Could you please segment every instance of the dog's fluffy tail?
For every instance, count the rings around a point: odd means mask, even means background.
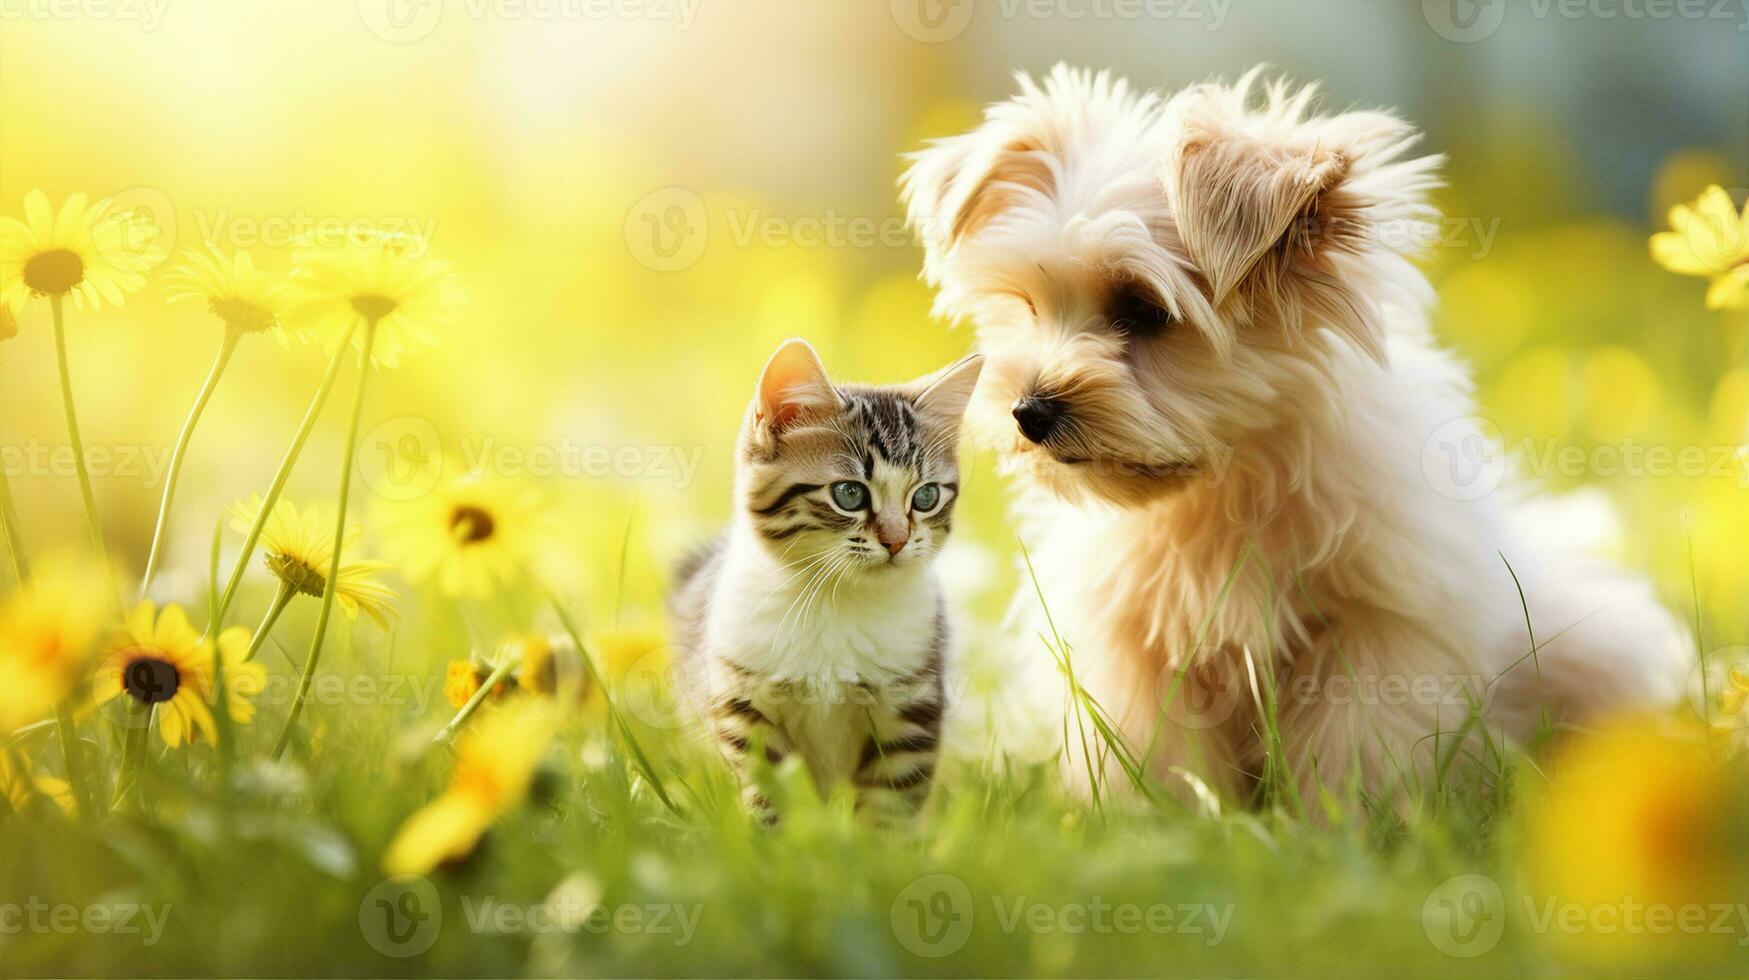
[[[1691,638],[1681,624],[1657,599],[1649,583],[1596,556],[1616,538],[1614,509],[1600,491],[1587,491],[1560,497],[1521,501],[1512,513],[1512,538],[1525,562],[1512,561],[1523,589],[1535,638],[1535,655],[1510,666],[1494,696],[1497,715],[1518,735],[1533,733],[1545,715],[1558,723],[1584,724],[1615,713],[1668,708],[1684,697],[1694,658]]]

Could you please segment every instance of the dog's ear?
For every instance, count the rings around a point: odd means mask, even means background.
[[[1431,238],[1429,192],[1435,185],[1439,157],[1403,158],[1419,136],[1406,122],[1387,112],[1353,111],[1329,117],[1308,115],[1315,89],[1292,89],[1283,81],[1266,85],[1260,105],[1248,107],[1258,74],[1255,70],[1234,86],[1208,85],[1189,89],[1173,99],[1163,117],[1177,132],[1163,165],[1162,182],[1185,248],[1207,283],[1211,302],[1218,308],[1237,296],[1249,302],[1254,318],[1274,319],[1293,329],[1323,325],[1343,333],[1365,352],[1382,359],[1382,330],[1366,284],[1357,281],[1345,257],[1406,251]]]
[[[940,259],[969,234],[973,234],[1007,209],[1029,197],[1048,199],[1054,190],[1055,171],[1038,141],[1024,136],[996,133],[989,123],[964,135],[933,141],[927,149],[909,155],[910,165],[901,179],[901,198],[906,208],[907,223],[925,247],[926,271],[932,274]]]
[[[761,435],[775,438],[799,421],[837,411],[841,406],[841,399],[813,348],[802,339],[790,339],[779,346],[763,369],[752,408],[752,421]]]
[[[1243,135],[1194,131],[1177,146],[1168,165],[1167,191],[1184,245],[1209,284],[1213,304],[1219,307],[1269,252],[1307,244],[1308,233],[1315,233],[1321,200],[1344,180],[1349,164],[1339,151],[1317,146],[1307,148],[1272,146]]]

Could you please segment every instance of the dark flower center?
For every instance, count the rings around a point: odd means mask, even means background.
[[[276,326],[277,322],[276,317],[270,312],[254,304],[233,298],[209,301],[209,306],[212,312],[224,321],[228,328],[247,333],[258,332]]]
[[[123,669],[122,682],[124,690],[136,700],[146,704],[156,704],[172,700],[180,686],[180,676],[176,666],[168,661],[146,654],[134,657]]]
[[[383,296],[371,294],[359,294],[353,296],[350,301],[353,308],[370,323],[375,324],[395,310],[398,305],[397,301]]]
[[[449,526],[455,538],[462,544],[473,544],[489,539],[495,533],[495,523],[492,517],[485,509],[472,505],[462,505],[454,508],[450,516]]]
[[[82,282],[84,274],[84,263],[78,254],[66,249],[56,249],[34,255],[26,261],[22,275],[24,282],[30,289],[39,294],[56,295],[64,294]]]
[[[268,553],[265,558],[265,562],[270,571],[280,580],[303,594],[315,597],[322,597],[326,582],[325,574],[299,559],[286,554]]]

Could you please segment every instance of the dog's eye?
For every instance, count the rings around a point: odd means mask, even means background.
[[[1168,327],[1173,321],[1172,315],[1149,290],[1135,284],[1127,284],[1119,289],[1114,295],[1107,310],[1107,317],[1114,328],[1127,336],[1144,337],[1156,334]]]

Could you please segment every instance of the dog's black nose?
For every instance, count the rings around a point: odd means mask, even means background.
[[[1058,427],[1066,412],[1066,405],[1056,398],[1029,395],[1018,400],[1013,406],[1012,413],[1022,433],[1031,441],[1038,444],[1044,443]]]

